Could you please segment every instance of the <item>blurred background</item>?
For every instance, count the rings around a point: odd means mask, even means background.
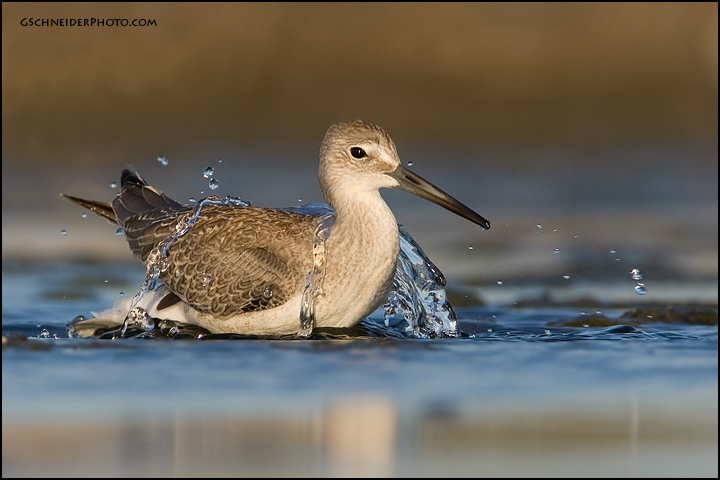
[[[565,227],[565,241],[580,233],[599,253],[626,245],[648,256],[650,244],[665,249],[659,267],[671,275],[717,276],[717,3],[549,4],[545,3],[297,4],[92,4],[3,3],[2,155],[3,258],[37,260],[68,257],[128,259],[125,242],[106,239],[107,228],[79,218],[78,208],[59,198],[61,192],[97,199],[111,199],[122,168],[131,162],[153,184],[180,200],[210,194],[201,170],[214,164],[221,189],[211,193],[239,195],[265,207],[322,201],[316,179],[318,147],[329,124],[358,118],[383,126],[393,137],[404,162],[412,161],[415,170],[491,220],[495,228],[483,236],[460,220],[401,193],[385,193],[398,218],[451,276],[462,278],[517,272],[538,276],[547,271],[548,261],[538,266],[534,246],[546,252],[550,245],[538,240],[536,224]],[[22,26],[22,19],[149,19],[157,25],[142,27],[94,27]],[[527,260],[518,266],[493,267],[498,252]],[[475,246],[475,257],[457,256],[457,249]],[[163,154],[170,164],[164,169],[155,159]],[[433,235],[439,217],[444,236]],[[59,230],[67,230],[70,241],[60,241]],[[493,257],[473,260],[492,249]],[[566,247],[555,237],[555,248]]]
[[[461,143],[506,148],[530,143],[592,145],[614,142],[660,142],[715,139],[717,134],[717,4],[711,3],[591,4],[504,3],[338,4],[309,3],[213,4],[10,4],[3,6],[3,160],[12,164],[55,163],[58,157],[73,165],[91,165],[103,160],[124,159],[144,151],[182,152],[195,145],[273,141],[309,143],[315,149],[329,124],[359,117],[383,126],[400,142]],[[21,27],[25,17],[72,19],[101,18],[154,19],[157,27]]]
[[[116,194],[121,170],[132,163],[151,184],[182,202],[212,194],[239,196],[261,206],[289,206],[323,201],[317,182],[318,148],[329,125],[357,118],[380,125],[394,138],[402,162],[491,221],[488,232],[404,192],[382,191],[396,216],[445,275],[455,307],[508,307],[507,320],[533,314],[531,325],[542,333],[542,320],[559,314],[518,309],[523,300],[570,302],[625,308],[644,303],[718,307],[718,3],[671,3],[2,3],[2,212],[3,324],[61,329],[73,316],[107,308],[121,289],[128,294],[142,283],[144,270],[113,227],[60,197],[60,193],[109,202]],[[37,349],[3,349],[3,475],[94,475],[273,474],[282,475],[564,475],[717,476],[717,327],[698,343],[564,342],[227,342],[85,343],[64,339]],[[29,19],[152,19],[153,26],[22,26]],[[648,293],[637,296],[630,270],[641,268]],[[212,165],[220,187],[212,192],[202,171]]]

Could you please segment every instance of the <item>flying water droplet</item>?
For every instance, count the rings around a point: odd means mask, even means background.
[[[204,169],[203,176],[206,178],[210,178],[213,176],[214,172],[214,168],[212,167],[208,167]]]
[[[87,214],[85,213],[84,213],[80,216],[83,218],[87,218]]]
[[[474,248],[471,244],[468,248],[469,250],[473,250]]]
[[[117,188],[117,183],[113,181],[114,182],[111,182],[109,186],[113,189]]]
[[[570,275],[563,275],[563,277],[565,280],[569,280],[571,278]]]
[[[575,240],[576,239],[580,237],[580,234],[575,234],[577,235],[574,235]]]
[[[638,283],[634,288],[635,291],[637,295],[643,295],[647,294],[647,291],[643,283]]]
[[[638,280],[642,280],[642,274],[640,270],[636,268],[634,268],[630,271],[631,277],[632,279],[638,281]]]
[[[541,229],[543,228],[541,224],[539,223],[538,222],[537,226],[540,230]]]
[[[197,201],[198,200],[194,197],[190,197],[188,201],[190,202],[188,203],[195,204]]]
[[[168,161],[165,156],[161,155],[157,157],[158,162],[163,166],[167,166],[168,165]]]
[[[502,280],[498,280],[497,283],[497,285],[503,285],[503,281]]]
[[[559,248],[555,248],[554,250],[554,254],[558,254],[559,252]]]
[[[610,249],[609,252],[611,254],[615,254],[618,252],[614,249]]]
[[[116,236],[120,236],[123,235],[124,231],[122,228],[118,228],[115,233]]]
[[[215,179],[214,178],[210,180],[209,184],[209,188],[212,190],[216,190],[219,186],[219,182]]]
[[[413,166],[413,162],[412,161],[408,161],[407,164],[408,167],[412,167]]]

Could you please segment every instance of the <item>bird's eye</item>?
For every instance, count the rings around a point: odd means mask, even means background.
[[[354,158],[359,159],[363,158],[367,156],[365,150],[359,147],[353,147],[349,150],[351,154]]]

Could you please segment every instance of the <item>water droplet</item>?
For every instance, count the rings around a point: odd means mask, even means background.
[[[499,285],[503,285],[503,281],[502,280],[498,280],[497,283]]]
[[[555,248],[554,250],[554,254],[558,254],[559,252],[559,248]]]
[[[412,167],[413,166],[413,162],[412,161],[408,161],[407,164],[408,167]]]
[[[299,197],[298,199],[298,203],[301,203],[302,202],[302,198]]]
[[[574,234],[574,238],[576,238],[576,239],[580,237],[580,234],[576,234],[575,236]]]
[[[67,236],[67,232],[64,228],[63,230],[60,231],[62,232],[60,232],[62,236]]]
[[[474,248],[471,244],[468,248],[469,250],[473,250]]]
[[[160,271],[161,272],[165,272],[169,269],[170,263],[166,256],[162,256],[159,261],[157,265]]]
[[[208,167],[204,170],[203,175],[205,178],[209,178],[213,176],[214,172],[214,168],[212,167]]]
[[[271,299],[273,297],[273,293],[272,289],[268,286],[265,286],[263,290],[263,298],[265,298],[267,300]]]
[[[631,277],[632,279],[637,281],[638,280],[642,280],[642,274],[640,270],[636,268],[634,268],[630,271]]]
[[[119,292],[119,296],[124,296],[125,295],[124,292],[120,291],[122,292]]]
[[[43,329],[38,336],[40,338],[49,338],[50,336],[50,334],[48,330],[47,329]]]
[[[539,223],[538,222],[537,226],[540,230],[541,229],[543,228],[541,224]]]
[[[113,189],[117,188],[117,183],[113,181],[114,182],[111,182],[109,186]]]
[[[556,227],[554,230],[553,228],[553,233],[557,232],[558,231]]]
[[[202,287],[208,287],[212,280],[212,276],[208,274],[204,273],[198,276],[198,281]]]
[[[168,165],[168,161],[165,156],[161,155],[157,157],[158,162],[163,166],[167,166]]]
[[[618,252],[614,249],[612,249],[608,251],[610,252],[608,253],[612,254],[616,254]]]
[[[87,214],[85,213],[84,213],[80,216],[83,218],[87,218]]]
[[[116,236],[120,236],[123,235],[124,231],[122,228],[118,228],[115,233]]]
[[[643,295],[647,294],[647,291],[643,283],[638,283],[634,288],[635,291],[637,295]]]
[[[565,280],[569,280],[571,278],[570,275],[563,275],[563,277]]]
[[[197,199],[194,197],[190,197],[188,201],[189,201],[189,203],[193,204],[197,202]]]
[[[222,163],[224,161],[222,159],[218,159],[218,163]]]
[[[209,188],[213,190],[216,190],[219,186],[219,182],[215,179],[211,179],[209,183]]]

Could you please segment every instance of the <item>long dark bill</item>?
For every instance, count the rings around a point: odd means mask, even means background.
[[[399,182],[398,188],[430,201],[458,215],[479,225],[485,229],[490,229],[490,223],[484,218],[471,209],[454,198],[418,175],[398,164],[398,167],[392,172],[386,174]]]

